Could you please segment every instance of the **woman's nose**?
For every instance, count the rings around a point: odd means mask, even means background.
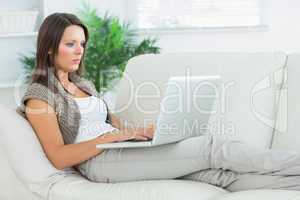
[[[76,50],[75,48],[75,53],[78,54],[82,54],[84,49],[81,45],[77,45]]]

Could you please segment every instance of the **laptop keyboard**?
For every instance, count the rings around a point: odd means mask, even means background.
[[[152,139],[146,140],[141,140],[129,139],[131,140],[122,141],[125,142],[147,142],[152,141]]]

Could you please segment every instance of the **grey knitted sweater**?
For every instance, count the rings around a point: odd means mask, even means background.
[[[51,90],[47,87],[39,83],[31,83],[28,87],[22,99],[21,98],[21,103],[17,110],[22,116],[26,118],[25,113],[25,104],[27,100],[33,98],[42,100],[48,103],[54,110],[57,116],[58,122],[65,144],[70,144],[74,142],[76,137],[78,133],[81,115],[77,104],[74,99],[72,95],[65,90],[59,81],[55,76],[53,68],[49,68],[49,74],[48,78],[49,84],[56,88],[55,92]],[[75,84],[81,89],[91,95],[100,98],[100,95],[95,88],[93,84],[89,81],[81,77],[74,73],[70,73],[69,77],[71,81]],[[108,113],[106,121],[110,124],[110,118]]]

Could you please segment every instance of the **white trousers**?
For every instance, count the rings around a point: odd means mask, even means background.
[[[106,150],[102,153],[83,163],[78,166],[79,171],[89,179],[96,182],[107,182],[111,183],[118,182],[161,179],[169,179],[180,178],[206,182],[223,187],[228,187],[239,181],[253,177],[257,178],[262,177],[300,177],[300,154],[292,151],[281,151],[253,148],[241,141],[224,139],[214,136],[204,135],[187,139],[176,143],[144,148],[132,148],[112,149]],[[240,189],[232,186],[232,190],[238,190]]]

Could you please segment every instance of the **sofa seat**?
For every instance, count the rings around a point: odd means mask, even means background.
[[[300,200],[300,192],[298,191],[278,190],[247,190],[249,191],[244,191],[229,193],[212,199],[215,200],[262,200]]]
[[[229,192],[218,187],[204,183],[184,180],[158,180],[117,183],[97,183],[91,182],[79,175],[70,175],[63,180],[55,184],[50,191],[49,200],[80,200],[84,199],[103,200],[119,200],[123,199],[140,200],[154,199],[157,200],[180,200],[184,199],[195,200],[205,200],[218,198]]]
[[[142,181],[118,183],[97,183],[91,182],[83,178],[82,176],[73,174],[67,177],[63,180],[53,186],[50,193],[49,200],[79,200],[83,199],[104,200],[119,200],[124,199],[139,200],[143,199],[144,200],[183,200],[181,199],[196,200],[251,200],[255,199],[260,200],[300,200],[300,191],[282,190],[268,190],[264,189],[260,190],[249,190],[237,192],[230,192],[226,190],[209,184],[185,180],[164,180]]]

